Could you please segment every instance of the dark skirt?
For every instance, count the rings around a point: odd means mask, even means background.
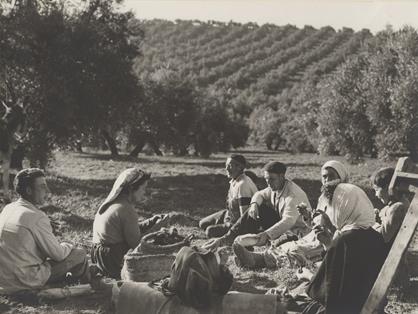
[[[321,265],[308,287],[307,292],[313,301],[302,313],[352,314],[359,313],[368,296],[386,257],[386,252],[382,236],[370,227],[369,229],[351,230],[342,233],[338,238],[334,240]]]
[[[107,245],[99,243],[94,245],[91,250],[91,259],[93,263],[95,263],[100,270],[103,275],[116,279],[120,279],[121,275],[121,270],[123,266],[123,259],[129,248],[127,244],[123,243]]]

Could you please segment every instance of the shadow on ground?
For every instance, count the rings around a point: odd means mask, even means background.
[[[228,180],[225,175],[213,174],[204,174],[200,175],[184,175],[161,177],[154,177],[148,185],[146,199],[143,203],[138,205],[138,209],[146,213],[152,214],[156,213],[174,211],[181,212],[192,215],[203,216],[225,207],[225,203],[228,187]],[[111,189],[113,184],[113,180],[101,179],[90,179],[86,180],[71,178],[60,176],[55,176],[48,179],[48,183],[52,192],[56,198],[69,198],[86,200],[93,198],[97,198],[97,204],[104,200]],[[47,210],[54,212],[61,211],[61,206],[57,205],[56,207],[53,206]],[[73,212],[72,208],[67,208],[64,210]]]
[[[236,291],[252,293],[261,294],[265,294],[266,291],[271,288],[277,287],[277,283],[266,275],[260,274],[256,272],[252,272],[250,276],[246,277],[235,277],[231,290],[236,290]]]
[[[174,156],[162,156],[132,157],[128,155],[111,156],[106,154],[94,153],[83,153],[76,156],[83,159],[92,159],[102,161],[108,161],[112,160],[114,161],[137,162],[141,164],[154,164],[156,163],[164,165],[191,166],[202,166],[211,168],[224,169],[226,159],[229,155],[221,156],[212,156],[209,158],[202,158],[191,156],[178,157]],[[249,168],[262,168],[268,161],[275,160],[280,161],[280,154],[272,152],[263,152],[248,151],[244,152],[239,152],[245,155],[248,154],[247,159],[249,163]],[[319,163],[307,163],[286,163],[287,167],[291,168],[294,167],[320,167]],[[259,157],[263,157],[263,161],[259,161]],[[267,157],[271,156],[271,158]]]

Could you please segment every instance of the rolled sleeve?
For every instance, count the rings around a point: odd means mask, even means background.
[[[240,213],[242,216],[244,212],[248,209],[251,202],[251,199],[253,195],[253,192],[249,186],[245,184],[240,184],[240,186],[238,188],[237,194],[240,211]]]
[[[49,218],[46,216],[39,219],[35,227],[32,231],[35,241],[40,250],[46,257],[58,262],[64,260],[70,253],[73,248],[71,244],[65,243],[60,244],[57,239],[53,233]]]
[[[257,192],[252,196],[251,203],[255,203],[259,206],[265,201],[266,201],[270,199],[271,191],[269,194],[269,189],[267,188],[265,189]]]

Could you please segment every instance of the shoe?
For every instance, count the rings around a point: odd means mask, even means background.
[[[240,260],[237,256],[234,256],[234,261],[236,265],[236,266],[240,267],[244,267],[244,264],[243,266]]]
[[[265,264],[263,255],[258,253],[254,253],[249,251],[244,247],[236,243],[234,243],[232,247],[235,254],[239,262],[237,265],[240,264],[241,267],[245,266],[251,269],[253,269],[265,267]]]
[[[206,234],[208,238],[215,238],[224,236],[228,231],[230,229],[224,224],[217,224],[219,225],[214,225],[208,226],[206,230]]]
[[[93,264],[89,266],[90,278],[90,285],[92,289],[97,291],[101,291],[112,288],[112,285],[110,285],[104,282],[103,277],[97,265]]]

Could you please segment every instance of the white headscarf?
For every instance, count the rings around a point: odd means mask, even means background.
[[[331,161],[327,161],[322,167],[321,170],[323,170],[327,168],[332,168],[336,171],[340,178],[342,183],[348,182],[349,175],[348,171],[345,166],[341,162],[334,160],[329,160]]]
[[[138,168],[130,168],[123,171],[118,177],[115,181],[112,189],[105,200],[99,208],[98,213],[101,214],[105,212],[107,208],[113,201],[117,199],[117,198],[125,187],[133,184],[137,182],[143,178],[150,177],[150,174],[147,173]]]
[[[336,233],[354,229],[366,229],[374,225],[375,221],[375,216],[372,203],[371,202],[364,191],[360,188],[352,184],[346,183],[341,183],[336,187],[331,204],[331,210],[327,210],[327,213],[332,223],[337,229]]]

